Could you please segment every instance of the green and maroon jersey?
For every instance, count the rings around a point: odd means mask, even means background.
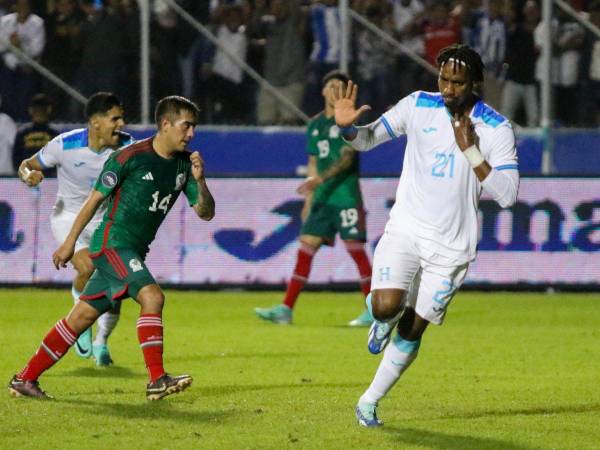
[[[339,129],[333,117],[327,118],[324,113],[320,113],[309,123],[307,131],[307,152],[317,158],[317,174],[323,174],[327,169],[341,158],[344,148],[350,146],[342,140]],[[349,168],[326,181],[315,189],[313,196],[313,203],[321,203],[333,205],[342,208],[359,207],[362,203],[362,199],[359,182],[359,159],[355,151],[353,162]]]
[[[152,146],[153,138],[148,138],[126,147],[112,154],[105,164],[93,188],[106,196],[110,196],[108,207],[101,224],[96,230],[91,240],[90,249],[91,253],[100,253],[106,248],[132,248],[139,252],[140,256],[145,257],[149,245],[154,239],[159,227],[181,192],[184,191],[190,205],[197,203],[198,187],[191,173],[191,165],[188,152],[177,152],[170,160],[157,155]]]

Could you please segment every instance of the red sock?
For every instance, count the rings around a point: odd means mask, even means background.
[[[137,322],[137,329],[138,339],[143,352],[145,363],[150,377],[150,381],[154,381],[166,373],[163,367],[163,328],[162,319],[160,314],[141,314]]]
[[[62,319],[53,327],[43,340],[41,345],[35,354],[28,363],[18,375],[22,380],[36,381],[42,373],[51,367],[65,355],[71,346],[75,343],[77,336],[70,328],[67,324],[65,319]]]
[[[292,309],[297,299],[309,276],[313,257],[317,250],[313,247],[309,246],[305,244],[301,244],[300,248],[297,255],[297,260],[294,272],[288,284],[285,297],[283,303]]]
[[[356,264],[360,275],[360,284],[361,290],[366,297],[370,293],[371,283],[371,274],[372,270],[370,262],[365,250],[363,243],[356,241],[345,241],[346,249]]]

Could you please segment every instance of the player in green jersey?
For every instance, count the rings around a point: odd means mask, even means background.
[[[366,298],[370,291],[371,266],[364,248],[366,237],[365,219],[359,182],[359,162],[357,153],[341,139],[339,128],[335,125],[332,90],[348,83],[348,77],[341,71],[332,71],[323,78],[322,94],[324,98],[325,109],[310,122],[307,129],[308,177],[298,188],[299,193],[305,195],[305,204],[302,212],[303,224],[300,234],[300,242],[295,269],[287,288],[283,304],[268,308],[255,308],[255,312],[261,319],[282,324],[289,324],[292,320],[292,310],[301,291],[308,278],[313,258],[322,244],[334,245],[336,233],[340,234],[348,252],[356,263],[360,276],[361,289]],[[373,320],[366,309],[360,316],[349,323],[350,326],[369,326]]]
[[[146,391],[148,400],[156,400],[187,388],[193,381],[189,375],[172,377],[163,369],[163,335],[162,312],[165,296],[143,261],[160,225],[182,191],[199,217],[205,221],[214,218],[215,204],[204,177],[204,162],[198,152],[189,153],[185,150],[193,137],[199,114],[197,107],[184,97],[170,96],[159,101],[154,114],[158,128],[157,135],[126,147],[114,153],[106,162],[93,190],[81,209],[65,241],[53,255],[55,268],[64,267],[73,255],[75,242],[100,205],[108,197],[108,208],[92,239],[90,250],[95,269],[80,298],[66,318],[60,320],[45,337],[39,349],[22,371],[11,380],[9,388],[10,395],[43,398],[50,397],[38,386],[38,377],[63,357],[81,333],[91,326],[102,313],[112,308],[116,302],[131,296],[142,307],[137,324],[137,333],[150,379]]]

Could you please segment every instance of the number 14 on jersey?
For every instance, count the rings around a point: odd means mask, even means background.
[[[169,204],[172,193],[164,197],[159,201],[159,191],[155,191],[152,195],[153,201],[152,205],[147,209],[152,212],[157,212],[160,208],[165,215],[168,211]]]

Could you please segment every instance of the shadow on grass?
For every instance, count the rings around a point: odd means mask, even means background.
[[[137,373],[126,367],[116,365],[112,365],[108,367],[94,367],[96,366],[79,367],[60,374],[60,377],[68,376],[98,378],[131,378],[137,376]]]
[[[395,441],[403,444],[424,446],[436,449],[452,450],[475,449],[495,449],[500,448],[510,450],[532,450],[538,448],[521,445],[491,438],[486,438],[464,435],[447,434],[435,431],[428,431],[417,429],[396,427],[386,425],[381,430],[393,437]],[[596,403],[591,404],[544,406],[516,409],[504,409],[477,411],[466,413],[445,414],[428,418],[430,419],[456,419],[463,420],[493,417],[527,416],[578,413],[600,412],[600,404]]]
[[[600,412],[600,404],[596,403],[592,404],[541,406],[517,409],[504,409],[477,411],[453,414],[446,414],[436,417],[430,417],[436,419],[473,419],[491,417],[496,417],[517,416],[522,415],[526,416],[577,413]]]
[[[77,407],[95,415],[109,415],[115,417],[121,417],[127,419],[142,419],[145,421],[180,421],[192,423],[205,422],[211,422],[220,423],[229,416],[233,414],[239,415],[239,412],[233,411],[197,411],[190,408],[181,409],[181,403],[173,403],[169,400],[163,400],[159,402],[151,402],[135,404],[110,402],[92,401],[79,399],[77,400],[61,400],[60,403],[67,403]]]
[[[536,448],[521,445],[497,439],[463,435],[449,434],[436,431],[409,428],[393,427],[386,425],[381,430],[392,437],[394,442],[400,445],[408,445],[424,447],[433,449],[456,450],[465,450],[470,449],[477,450],[492,449],[515,450],[533,450]]]
[[[365,385],[362,383],[323,383],[302,382],[298,383],[267,384],[259,385],[255,384],[251,385],[239,385],[205,386],[200,388],[201,396],[216,396],[227,395],[244,392],[261,391],[265,391],[282,389],[286,390],[297,389],[329,388],[333,389],[346,388],[357,388]]]
[[[233,353],[223,352],[225,353],[212,354],[184,355],[166,358],[168,363],[175,361],[179,362],[194,361],[209,361],[223,359],[270,359],[293,358],[301,356],[308,356],[317,353],[305,352],[301,353],[295,352],[263,352],[259,353],[255,352],[249,353],[241,353],[237,352]]]

